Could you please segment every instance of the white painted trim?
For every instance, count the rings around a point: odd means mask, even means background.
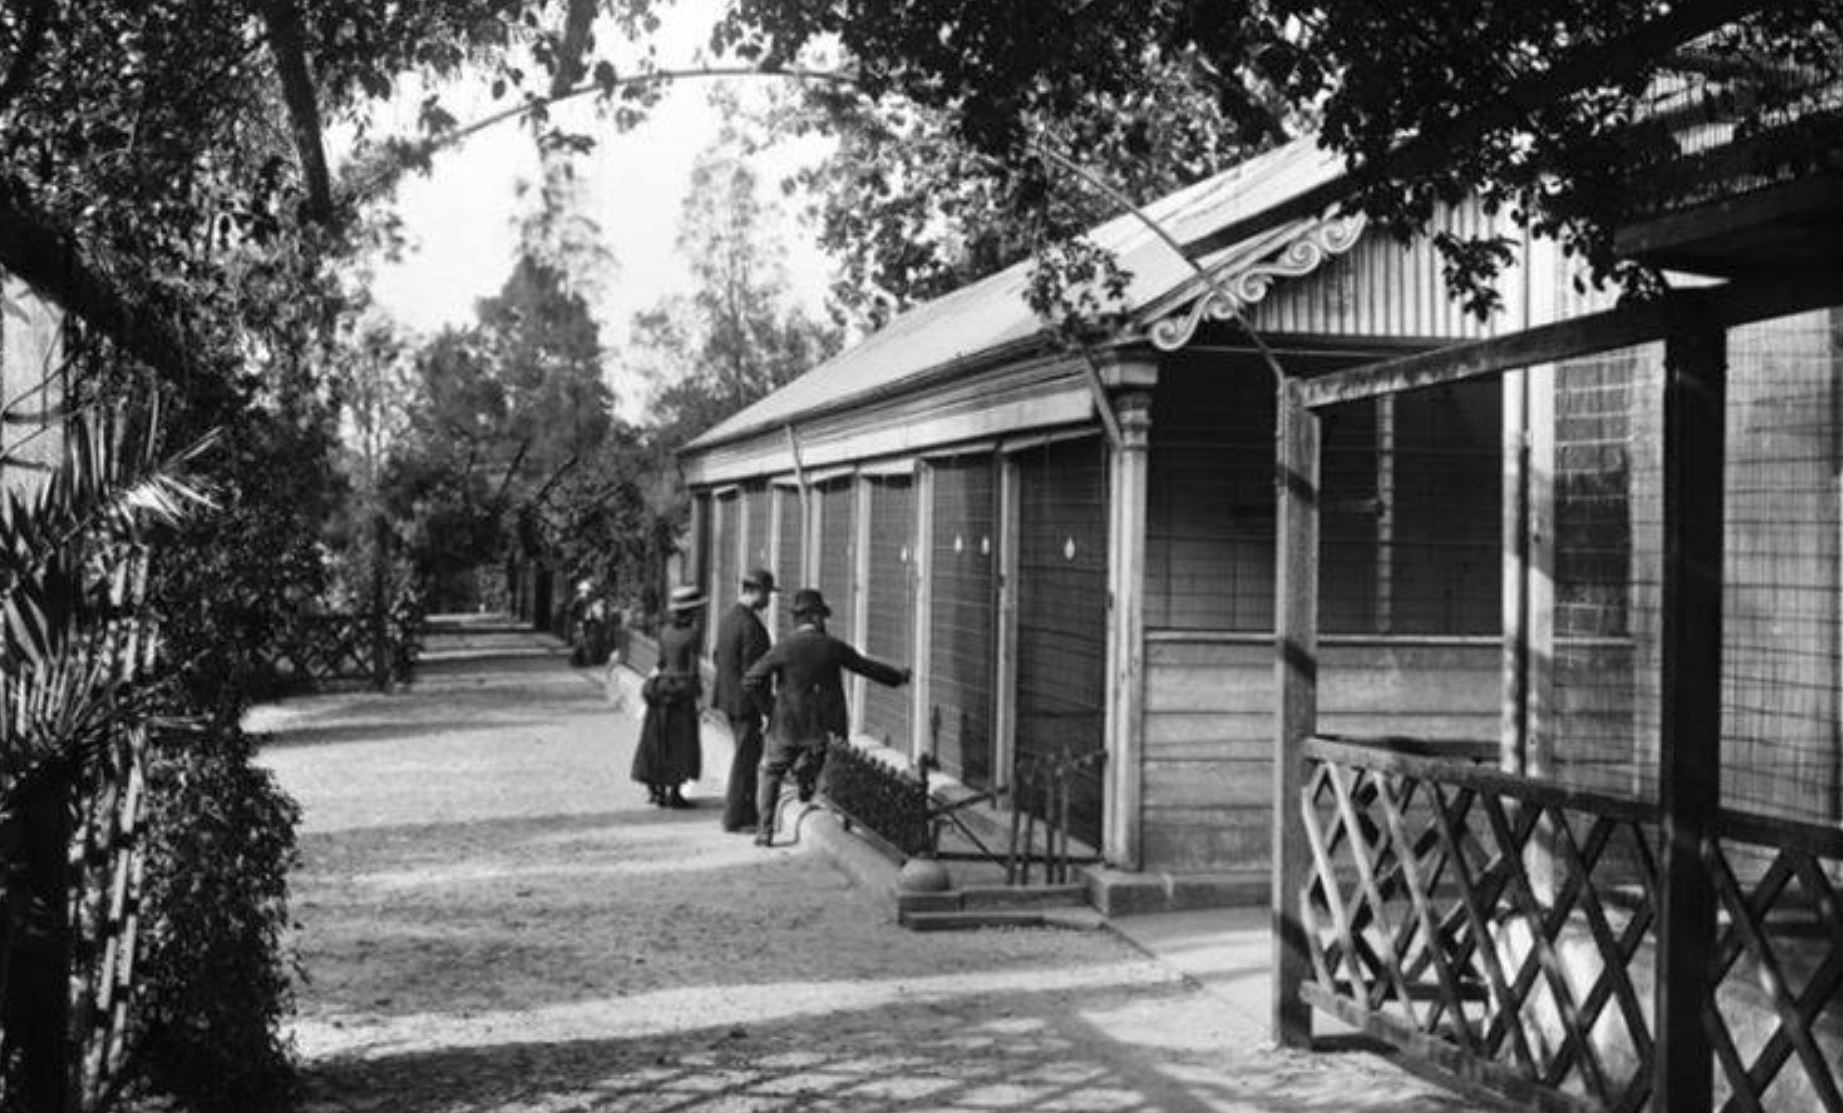
[[[1102,436],[1103,430],[1090,426],[1086,426],[1008,438],[998,443],[997,451],[1004,454],[1011,454],[1085,438]]]
[[[1142,407],[1121,407],[1122,442],[1108,451],[1109,555],[1108,582],[1109,586],[1106,705],[1103,719],[1109,764],[1103,781],[1103,857],[1119,868],[1137,870],[1143,867],[1143,778],[1145,678],[1144,577],[1149,476],[1150,397],[1142,397]]]
[[[967,456],[992,454],[998,450],[999,440],[989,438],[981,440],[951,445],[931,450],[920,454],[920,458],[931,462],[954,459]]]
[[[861,651],[867,644],[869,624],[868,607],[869,560],[871,532],[870,527],[872,490],[869,478],[860,473],[853,487],[853,546],[849,588],[852,601],[852,628],[848,641]],[[864,728],[864,706],[867,690],[867,680],[853,673],[849,692],[850,728],[853,734],[861,733]]]
[[[932,648],[932,611],[933,509],[935,478],[933,468],[924,461],[919,465],[915,483],[916,502],[915,559],[912,566],[916,576],[911,728],[911,759],[915,760],[932,751],[933,739],[929,717],[931,694]]]
[[[854,475],[857,469],[856,463],[847,463],[824,468],[809,468],[806,472],[806,482],[808,487],[815,487]]]
[[[1500,766],[1506,773],[1521,774],[1529,714],[1529,684],[1527,628],[1528,582],[1525,570],[1528,537],[1527,484],[1530,478],[1527,460],[1529,440],[1526,372],[1520,369],[1504,373],[1500,383],[1503,451],[1501,485],[1501,557],[1502,699],[1499,736]]]
[[[1012,785],[1016,750],[1018,615],[1018,574],[1020,554],[1021,474],[1015,457],[1000,457],[997,516],[998,536],[997,570],[998,574],[997,648],[993,695],[994,725],[993,787],[1008,788]]]
[[[1094,405],[1088,386],[1081,378],[1065,374],[1060,378],[1011,386],[991,384],[990,392],[926,406],[853,414],[853,420],[828,431],[802,426],[801,451],[810,478],[820,469],[891,457],[962,454],[981,441],[993,441],[1029,429],[1066,426],[1094,419]],[[718,449],[683,462],[687,485],[700,487],[792,470],[792,462],[783,438],[777,434]]]
[[[900,458],[860,463],[858,467],[858,474],[868,477],[913,477],[917,466],[917,458],[913,456],[905,456]]]
[[[785,571],[779,567],[785,503],[781,490],[771,484],[767,492],[770,525],[768,538],[769,564],[777,577],[777,584],[782,590],[770,594],[764,617],[765,623],[770,632],[778,629],[779,611],[788,586],[778,581],[785,578]]]
[[[1524,776],[1543,779],[1554,775],[1555,737],[1559,723],[1554,674],[1555,564],[1555,505],[1553,483],[1556,450],[1555,427],[1555,368],[1551,363],[1527,369],[1530,479],[1528,532],[1526,661],[1528,710]]]
[[[803,490],[803,505],[804,541],[802,553],[802,569],[798,584],[802,586],[816,585],[818,581],[820,540],[822,536],[824,508],[822,494],[810,481]]]

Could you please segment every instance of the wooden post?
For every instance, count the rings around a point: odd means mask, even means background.
[[[926,460],[918,462],[915,489],[916,512],[912,569],[915,577],[911,727],[911,760],[934,753],[935,732],[932,728],[932,595],[934,471]]]
[[[1273,934],[1273,1038],[1282,1047],[1310,1048],[1313,1021],[1299,990],[1311,976],[1311,961],[1299,902],[1312,865],[1299,810],[1303,785],[1302,742],[1315,732],[1317,704],[1317,591],[1318,587],[1320,419],[1301,402],[1290,380],[1278,389],[1276,608],[1276,677],[1279,699],[1273,760],[1272,916]]]
[[[1528,733],[1528,595],[1530,439],[1528,425],[1527,373],[1523,371],[1506,372],[1501,381],[1504,447],[1502,539],[1502,616],[1503,631],[1502,680],[1503,692],[1500,722],[1500,768],[1507,773],[1523,774]]]
[[[378,691],[389,691],[393,676],[393,658],[389,628],[388,557],[389,531],[386,517],[380,512],[373,517],[373,541],[374,545],[370,615],[370,636],[373,664],[373,684]]]
[[[1110,615],[1107,764],[1103,772],[1109,791],[1106,860],[1124,869],[1137,870],[1143,867],[1144,633],[1144,581],[1149,463],[1148,458],[1152,395],[1136,391],[1119,397],[1117,411],[1120,439],[1111,453],[1113,464],[1110,487],[1112,536],[1110,540]]]
[[[1722,327],[1694,294],[1672,294],[1668,306],[1663,407],[1663,574],[1660,796],[1663,826],[1656,995],[1656,1053],[1652,1108],[1679,1113],[1709,1113],[1713,1081],[1712,1045],[1701,1016],[1713,990],[1710,974],[1715,952],[1716,906],[1711,879],[1700,854],[1720,805],[1722,586],[1723,571],[1726,337]]]
[[[862,651],[866,651],[870,626],[869,605],[869,585],[872,532],[871,525],[872,505],[876,495],[871,476],[860,474],[853,479],[853,540],[849,591],[852,605],[852,624],[848,640]],[[864,732],[867,679],[852,673],[848,681],[849,728],[855,736]]]
[[[1021,542],[1021,476],[1015,453],[1004,453],[999,457],[997,582],[998,588],[997,627],[997,653],[994,688],[995,718],[996,723],[992,783],[995,790],[1013,787],[1016,755],[1019,566]]]

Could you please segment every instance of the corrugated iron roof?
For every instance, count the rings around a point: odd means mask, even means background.
[[[1024,301],[1028,260],[897,316],[883,328],[695,438],[684,451],[695,452],[747,434],[778,428],[816,411],[892,389],[939,369],[1031,340],[1043,332],[1043,324]],[[1245,219],[1343,173],[1343,159],[1307,135],[1147,205],[1146,213],[1181,244]],[[1099,225],[1089,234],[1096,243],[1112,252],[1132,277],[1125,295],[1128,312],[1169,305],[1202,287],[1194,269],[1131,213]],[[1216,269],[1245,253],[1266,254],[1276,238],[1269,233],[1232,246],[1198,262]]]

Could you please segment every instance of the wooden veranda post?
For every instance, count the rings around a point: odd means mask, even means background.
[[[1720,320],[1694,293],[1671,294],[1667,315],[1663,409],[1663,574],[1660,799],[1663,827],[1659,920],[1655,1075],[1652,1108],[1677,1113],[1709,1113],[1713,1082],[1712,1044],[1702,1018],[1710,1000],[1717,924],[1714,888],[1700,851],[1712,832],[1720,803],[1722,589],[1723,575],[1726,335]]]
[[[1142,869],[1144,713],[1144,574],[1147,510],[1148,458],[1152,397],[1147,392],[1133,392],[1119,397],[1117,411],[1121,439],[1111,456],[1112,551],[1110,565],[1112,606],[1110,672],[1111,753],[1107,770],[1113,790],[1107,811],[1110,819],[1106,853],[1110,862],[1127,869]]]
[[[1312,1019],[1299,991],[1311,975],[1311,963],[1300,902],[1312,866],[1300,811],[1303,785],[1302,744],[1316,729],[1317,693],[1317,603],[1319,544],[1319,417],[1304,404],[1294,383],[1286,382],[1278,390],[1276,482],[1278,501],[1276,604],[1276,678],[1279,697],[1274,754],[1272,917],[1273,925],[1273,1038],[1283,1047],[1309,1048],[1312,1041]]]

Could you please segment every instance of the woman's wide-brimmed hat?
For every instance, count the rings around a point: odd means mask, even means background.
[[[683,586],[672,589],[668,605],[668,610],[675,612],[694,610],[704,606],[706,601],[700,590],[693,586]]]
[[[808,616],[824,618],[832,614],[820,591],[810,588],[801,588],[794,592],[792,599],[791,612],[795,617]]]

